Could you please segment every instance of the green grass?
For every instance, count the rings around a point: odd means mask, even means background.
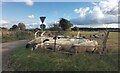
[[[30,51],[30,49],[27,49],[21,48],[17,50],[16,50],[15,54],[11,57],[10,64],[10,66],[14,68],[17,72],[17,70],[24,71],[117,71],[118,69],[118,55],[116,54],[110,54],[103,56],[101,56],[97,54],[90,54],[86,53],[86,54],[84,53],[76,55],[68,55],[60,53],[44,50],[42,49],[34,51]]]
[[[26,31],[19,31],[14,33],[3,35],[2,36],[2,43],[7,42],[13,41],[20,40],[30,39],[34,37],[34,34],[33,33],[29,33]]]

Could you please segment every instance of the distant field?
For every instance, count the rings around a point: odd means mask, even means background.
[[[117,71],[118,69],[118,37],[119,39],[118,34],[117,32],[110,32],[110,35],[107,44],[107,49],[109,50],[107,54],[102,56],[101,56],[98,54],[81,53],[80,53],[77,55],[68,55],[56,52],[48,51],[49,50],[39,49],[34,51],[30,51],[30,49],[20,48],[17,50],[16,51],[12,57],[11,56],[10,62],[10,66],[14,68],[15,70],[24,71]],[[98,32],[81,32],[82,35],[86,35],[86,37],[89,37],[89,35],[97,33]],[[102,39],[102,37],[98,38],[91,38],[98,41],[99,45],[101,45]],[[76,34],[78,33],[76,32],[66,32],[67,35]]]

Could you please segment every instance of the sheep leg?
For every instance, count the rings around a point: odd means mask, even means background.
[[[77,56],[77,50],[79,49],[75,48],[75,53]]]
[[[97,48],[95,47],[92,52],[93,54]]]
[[[32,48],[31,47],[31,51],[35,50],[42,44],[34,44]]]

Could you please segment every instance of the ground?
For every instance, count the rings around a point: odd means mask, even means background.
[[[13,70],[15,69],[13,69],[9,67],[8,68],[8,63],[10,58],[13,53],[17,48],[24,47],[28,41],[26,40],[19,40],[21,41],[16,41],[12,42],[2,43],[2,68],[4,71],[8,71],[11,70],[9,71]]]

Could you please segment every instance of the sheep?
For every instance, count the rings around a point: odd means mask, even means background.
[[[27,43],[26,46],[26,48],[31,48],[32,51],[36,49],[36,45],[39,43]]]
[[[74,44],[70,49],[71,52],[75,52],[76,54],[79,53],[85,52],[89,52],[93,53],[97,48],[95,47],[99,44],[95,41],[87,41],[89,42],[85,42],[80,44]]]
[[[63,51],[69,51],[69,50],[72,46],[72,44],[63,44],[59,45],[61,46],[60,50]]]
[[[54,45],[54,43],[44,43],[44,47],[45,49],[49,49],[53,50],[55,48],[56,51],[60,51],[62,47],[59,45],[58,44]]]

